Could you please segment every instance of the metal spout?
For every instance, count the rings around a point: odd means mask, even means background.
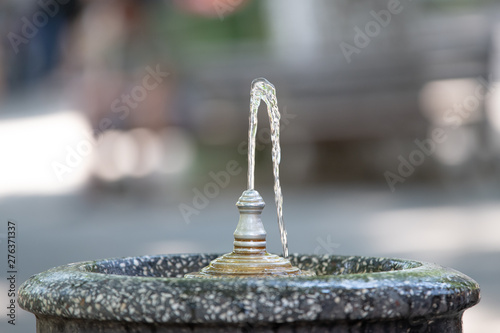
[[[266,234],[261,218],[261,214],[265,206],[265,203],[259,193],[254,190],[245,190],[236,204],[240,214],[239,222],[234,233],[234,247],[233,252],[240,254],[262,254],[266,252]]]
[[[285,277],[300,276],[311,276],[315,275],[313,272],[303,271],[292,265],[289,260],[273,254],[269,254],[266,250],[266,233],[261,218],[261,214],[265,206],[263,199],[256,190],[245,190],[236,204],[238,208],[240,215],[238,224],[234,233],[234,245],[233,252],[224,255],[212,261],[208,266],[203,268],[200,272],[190,273],[185,275],[186,278],[209,278],[232,277],[266,277],[281,276]]]

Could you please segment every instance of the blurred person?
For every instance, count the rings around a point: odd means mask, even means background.
[[[67,0],[64,4],[47,2],[39,3],[34,1],[30,2],[11,2],[4,5],[7,11],[13,14],[6,27],[7,31],[4,47],[7,83],[9,91],[14,92],[20,91],[38,84],[56,68],[61,59],[62,37],[70,28],[81,9],[81,0]]]
[[[169,40],[164,41],[155,34],[158,28],[151,17],[159,10],[169,10],[169,6],[162,6],[163,2],[130,0],[85,0],[80,19],[69,40],[69,51],[65,58],[63,65],[66,71],[80,73],[80,79],[76,79],[69,94],[74,94],[89,117],[94,128],[98,129],[101,119],[110,118],[113,122],[112,128],[127,130],[138,127],[143,127],[159,130],[174,121],[170,111],[174,101],[175,66],[170,63],[169,48]],[[221,0],[215,1],[197,0],[195,1],[173,1],[172,4],[194,15],[215,18],[219,15],[232,13],[241,8],[248,1],[244,0],[233,1]],[[132,94],[139,92],[148,76],[154,76],[158,82],[149,82],[156,88],[147,90],[147,94]]]
[[[155,144],[151,138],[158,138],[163,128],[169,125],[172,105],[175,79],[173,68],[168,62],[169,57],[165,54],[164,49],[156,47],[155,25],[150,15],[164,4],[153,1],[114,0],[105,1],[86,0],[80,18],[68,41],[68,51],[61,66],[61,72],[71,78],[65,88],[67,92],[89,119],[97,145],[94,186],[121,190],[122,181],[117,189],[110,183],[137,174],[136,170],[146,163],[144,160]],[[126,162],[114,152],[126,150]],[[148,173],[139,172],[141,178]],[[119,130],[118,134],[108,130]],[[141,127],[141,132],[133,131]],[[117,171],[121,167],[128,170]],[[128,163],[129,168],[122,167]],[[114,176],[109,176],[110,171]]]

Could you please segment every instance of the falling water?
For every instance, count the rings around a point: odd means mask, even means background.
[[[251,87],[250,112],[248,150],[248,189],[254,189],[255,150],[255,141],[257,129],[257,114],[261,99],[266,103],[270,122],[272,146],[272,154],[274,181],[275,202],[277,209],[278,225],[280,232],[284,258],[288,257],[288,244],[286,231],[284,226],[283,213],[282,209],[283,201],[279,177],[279,167],[281,156],[281,152],[279,139],[280,131],[280,115],[278,107],[275,88],[270,82],[263,78],[258,78],[253,81]]]

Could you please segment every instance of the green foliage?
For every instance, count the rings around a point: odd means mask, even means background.
[[[222,18],[218,17],[209,18],[197,16],[186,12],[180,8],[170,5],[168,8],[167,16],[163,17],[164,26],[169,37],[173,37],[178,41],[188,44],[218,42],[230,42],[248,40],[261,40],[265,35],[259,1],[249,1],[239,10],[234,13],[227,12]]]

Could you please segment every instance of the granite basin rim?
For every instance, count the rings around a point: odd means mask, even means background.
[[[183,324],[188,323],[218,324],[229,323],[280,323],[295,321],[394,320],[405,319],[412,320],[458,314],[479,302],[479,287],[475,281],[460,272],[431,263],[389,258],[336,256],[332,255],[290,255],[291,263],[302,269],[316,269],[317,277],[220,279],[186,279],[182,277],[185,273],[199,270],[221,254],[176,254],[99,260],[63,265],[33,276],[19,288],[19,303],[22,308],[39,316],[134,322]]]

